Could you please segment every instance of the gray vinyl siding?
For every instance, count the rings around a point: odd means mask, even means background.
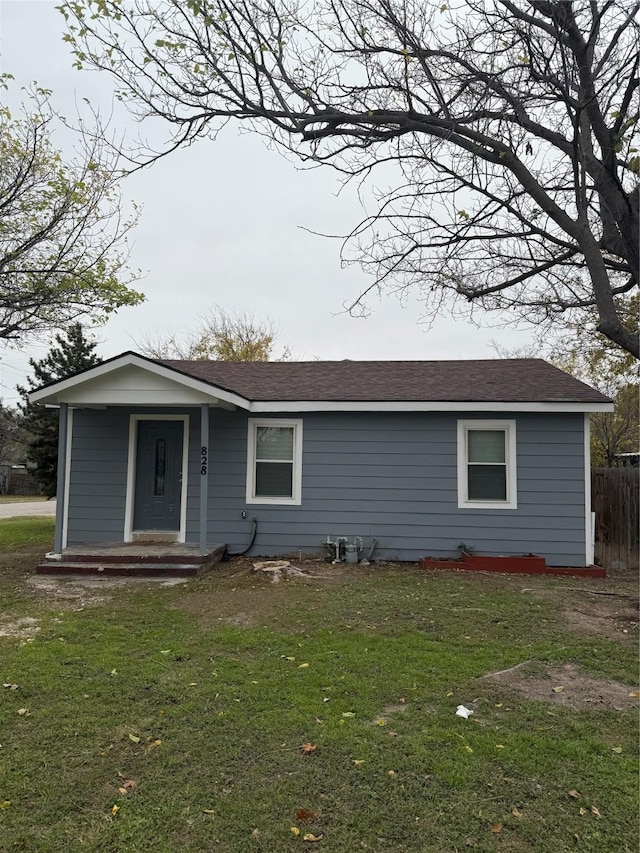
[[[73,409],[67,538],[68,544],[85,543],[122,542],[124,535],[129,423],[129,410],[113,408],[105,410]]]
[[[258,520],[258,533],[251,555],[274,556],[298,552],[320,553],[326,536],[362,536],[366,551],[374,536],[378,539],[376,558],[415,560],[423,556],[450,557],[458,555],[458,545],[463,542],[480,554],[542,554],[550,565],[585,566],[584,475],[583,414],[399,413],[302,413],[283,416],[303,419],[302,505],[296,506],[246,504],[247,412],[210,410],[209,463],[209,542],[226,543],[233,550],[244,548],[250,539],[252,517]],[[75,415],[68,541],[123,541],[129,410],[76,411]],[[474,418],[516,421],[518,508],[513,510],[458,509],[457,490],[457,420]],[[198,542],[200,478],[200,410],[174,410],[190,414],[190,426],[187,519],[187,541]]]
[[[247,505],[245,501],[246,443],[246,414],[217,412],[212,416],[209,499],[210,535],[239,549],[248,542],[253,516],[258,519],[258,534],[251,554],[266,556],[319,551],[326,536],[362,536],[367,549],[374,536],[379,540],[375,556],[413,561],[424,555],[455,557],[462,541],[482,554],[543,554],[550,565],[585,566],[583,415],[516,414],[517,448],[518,508],[514,510],[459,509],[457,494],[457,413],[367,414],[330,413],[292,414],[287,417],[304,419],[302,506]],[[505,417],[479,412],[476,417],[500,419]]]

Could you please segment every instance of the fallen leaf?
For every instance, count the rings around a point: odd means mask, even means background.
[[[116,816],[120,809],[120,807],[116,804],[114,804],[111,810],[111,814],[114,816]]]
[[[587,809],[583,808],[585,807],[580,807],[579,812],[580,815],[583,816],[586,814],[587,814]]]
[[[573,798],[580,798],[583,796],[575,789],[571,789],[573,790],[568,791],[568,795],[572,797]]]
[[[498,703],[494,706],[497,708],[501,708],[503,707],[503,703]]]
[[[301,808],[296,811],[296,819],[300,821],[310,821],[314,820],[318,816],[312,810]]]
[[[602,816],[597,807],[592,805],[591,808],[591,812],[595,815],[597,819],[601,819],[603,817]]]
[[[289,661],[295,661],[295,657],[282,655],[282,659]]]
[[[637,698],[640,696],[640,692],[635,690],[633,691],[632,691],[628,694],[630,698]]]
[[[190,682],[189,685],[190,687],[194,687],[197,686],[197,682]]]
[[[111,670],[110,675],[113,676],[117,675],[117,668],[116,670],[115,668]]]
[[[160,650],[160,653],[164,655],[167,655],[171,653],[171,649],[166,649],[164,650]]]
[[[294,826],[291,826],[290,829],[291,833],[295,836],[299,836],[300,835],[300,831],[298,827]]]
[[[505,746],[502,744],[496,744],[496,748],[499,749],[505,749]]]
[[[129,733],[129,739],[136,744],[140,742],[141,738],[140,737],[133,734]]]
[[[323,837],[323,835],[317,835],[317,836],[310,833],[308,833],[303,836],[303,841],[312,842],[316,842],[320,841]]]
[[[492,826],[491,827],[491,832],[495,834],[499,834],[502,830],[503,826],[502,824],[496,824]]]
[[[123,787],[119,787],[118,790],[119,793],[123,795],[125,795],[129,792],[126,791],[128,790]]]
[[[388,773],[388,775],[392,778],[396,778],[398,774],[397,773],[397,772],[393,770],[389,770]]]
[[[123,781],[122,786],[118,788],[119,792],[123,794],[127,794],[136,788],[137,784],[134,780],[129,780]]]
[[[454,695],[451,691],[446,694],[446,697],[450,697]]]
[[[330,697],[324,697],[323,699],[323,703],[326,703],[330,701]]]
[[[254,828],[251,834],[251,836],[257,838],[260,834],[260,832],[258,828]]]
[[[517,818],[521,818],[522,814],[516,806],[514,806],[511,811],[512,815]]]
[[[381,727],[385,726],[386,725],[386,721],[385,720],[381,718],[376,721],[376,724]]]
[[[1,802],[0,803],[0,809],[4,809],[8,808],[11,804],[11,801],[9,800],[5,800]]]
[[[355,712],[343,712],[342,715],[343,718],[352,718],[356,716]]]
[[[467,752],[472,753],[473,753],[473,749],[468,745],[464,744],[466,745],[464,747]]]
[[[300,749],[301,753],[306,755],[311,754],[317,751],[317,745],[310,743],[303,743]]]
[[[564,691],[564,686],[555,686],[557,687],[553,687],[552,689],[554,693],[560,693]]]
[[[353,760],[354,765],[359,766],[366,762],[364,761],[366,760],[359,759],[361,760]]]
[[[3,683],[3,688],[8,689],[14,691],[20,688],[18,684],[10,683]]]
[[[30,714],[29,710],[25,708],[22,708],[17,711],[17,715],[24,717],[29,716]]]
[[[298,668],[307,668],[309,667],[309,663],[305,662],[305,663],[300,664]]]
[[[617,747],[613,747],[612,750],[614,753],[621,754],[623,750],[621,746],[615,746]]]
[[[215,813],[213,809],[203,809],[203,813],[206,814],[210,815],[214,815]]]

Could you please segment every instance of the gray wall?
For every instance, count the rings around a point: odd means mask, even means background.
[[[312,413],[286,415],[304,420],[302,506],[247,505],[245,499],[246,442],[247,413],[210,410],[209,541],[229,544],[232,550],[247,545],[253,516],[258,519],[258,534],[251,555],[272,556],[298,551],[319,552],[325,536],[363,536],[366,548],[374,536],[378,538],[377,558],[415,560],[422,556],[455,556],[462,541],[482,554],[536,553],[545,556],[550,565],[585,566],[583,415],[522,414],[514,416],[517,423],[518,510],[462,510],[457,508],[456,427],[458,417],[469,419],[466,413],[408,413],[404,414]],[[69,542],[123,541],[129,410],[75,411],[69,527]],[[200,410],[190,409],[190,433],[190,457],[187,520],[187,541],[198,542]],[[503,418],[509,414],[476,413],[475,418]]]

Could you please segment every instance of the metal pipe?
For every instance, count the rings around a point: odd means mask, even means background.
[[[370,560],[375,549],[377,544],[378,539],[374,537],[368,553],[366,559],[367,563]]]
[[[240,551],[230,551],[226,545],[225,547],[225,551],[223,559],[236,556],[242,556],[246,554],[251,548],[254,544],[257,533],[257,518],[254,517],[252,520],[253,529],[250,541],[246,548]]]

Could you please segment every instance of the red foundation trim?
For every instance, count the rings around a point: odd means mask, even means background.
[[[567,567],[548,567],[544,558],[536,555],[508,556],[488,556],[463,553],[460,558],[451,560],[426,557],[419,561],[420,567],[426,569],[440,569],[533,575],[545,575],[574,576],[594,578],[606,578],[606,572],[604,568],[593,566],[581,568]]]

